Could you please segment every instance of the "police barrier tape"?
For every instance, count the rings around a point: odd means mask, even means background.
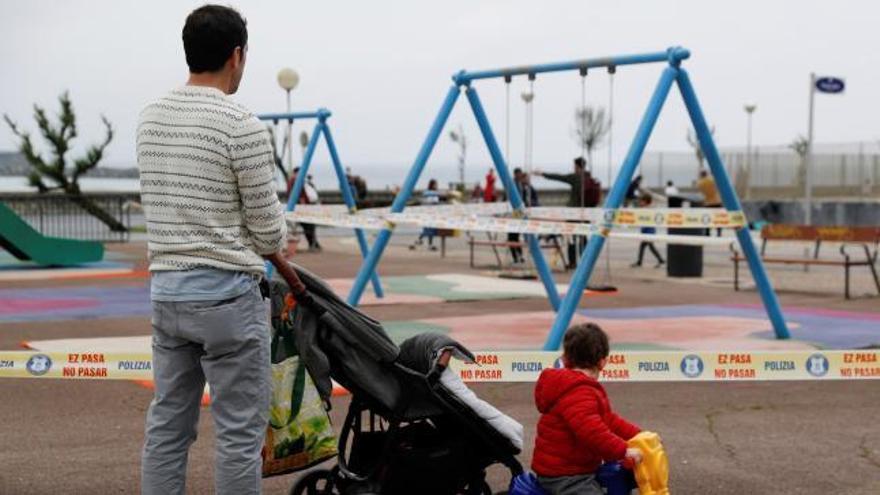
[[[369,229],[379,229],[392,228],[395,223],[409,224],[427,227],[482,231],[542,234],[589,234],[596,228],[589,225],[610,224],[614,226],[635,227],[709,228],[728,227],[742,227],[747,223],[742,211],[728,211],[716,208],[679,209],[627,208],[612,210],[597,208],[538,207],[526,209],[524,213],[528,219],[517,218],[510,206],[502,203],[484,204],[461,204],[411,207],[400,213],[393,213],[387,208],[361,210],[353,214],[337,206],[313,205],[303,205],[287,215],[295,221],[340,227],[355,227]]]
[[[805,350],[801,351],[711,352],[707,351],[638,351],[612,352],[599,380],[611,382],[738,381],[755,381],[880,379],[880,350]],[[0,351],[0,377],[144,380],[152,380],[151,356],[147,353],[97,353],[81,352],[69,353],[29,351]],[[466,382],[535,382],[542,370],[561,366],[560,354],[556,352],[536,351],[482,351],[476,353],[476,363],[469,364],[453,360],[452,367]]]
[[[424,227],[470,231],[530,233],[542,235],[574,234],[587,235],[597,232],[599,228],[590,224],[580,223],[547,222],[506,218],[480,217],[459,217],[443,218],[418,214],[388,214],[386,218],[402,224]],[[369,230],[394,229],[395,223],[381,217],[369,215],[327,214],[304,212],[296,212],[288,213],[289,218],[297,222],[344,228],[357,228]],[[604,235],[614,238],[655,241],[673,244],[701,246],[713,245],[728,246],[737,241],[732,237],[712,237],[689,235],[646,234],[631,232],[605,231]]]
[[[396,224],[402,224],[443,229],[489,232],[547,235],[551,234],[574,235],[591,235],[604,221],[590,220],[577,222],[492,216],[444,214],[437,212],[416,212],[372,214],[357,213],[353,214],[327,211],[303,211],[297,210],[287,214],[290,219],[297,222],[346,228],[355,228],[371,230],[393,229]],[[648,213],[620,210],[612,213],[608,218],[614,226],[643,227],[650,226],[661,227],[696,228],[741,227],[746,220],[741,212],[684,213],[678,212],[655,212],[650,217]]]
[[[147,380],[152,380],[152,355],[148,353],[130,353],[76,352],[0,351],[0,378],[57,378],[90,379]]]

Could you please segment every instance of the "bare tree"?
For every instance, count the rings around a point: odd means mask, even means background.
[[[801,187],[806,183],[806,173],[807,155],[809,151],[809,141],[804,135],[797,135],[788,146],[788,148],[795,152],[799,159],[796,177],[796,186]]]
[[[575,125],[573,136],[579,147],[587,152],[588,165],[592,168],[592,154],[593,150],[599,147],[611,128],[611,121],[610,116],[606,116],[606,110],[602,107],[579,106],[575,108],[574,117]]]
[[[462,191],[466,188],[465,177],[466,155],[467,152],[468,140],[464,132],[463,127],[460,123],[457,128],[458,129],[451,130],[449,134],[450,139],[458,145],[459,149],[458,159],[459,177],[460,187]]]
[[[702,148],[696,135],[693,130],[689,128],[686,133],[686,139],[688,143],[692,148],[695,154],[698,164],[698,170],[702,170],[704,168],[705,156]],[[710,136],[714,136],[715,131],[715,127],[713,125],[710,129]]]
[[[102,158],[105,150],[112,140],[114,135],[113,127],[107,118],[102,115],[101,118],[106,130],[106,135],[103,141],[88,148],[83,156],[74,160],[69,171],[67,155],[71,148],[71,141],[77,137],[76,117],[69,96],[67,92],[59,96],[61,110],[57,117],[58,125],[51,123],[44,109],[34,104],[34,117],[43,138],[49,145],[51,156],[48,160],[35,148],[29,132],[21,130],[8,115],[4,114],[4,119],[15,136],[20,139],[19,150],[33,169],[28,177],[30,185],[37,188],[39,194],[59,190],[70,196],[70,200],[104,223],[114,232],[123,232],[127,230],[122,223],[91,200],[82,194],[78,182],[80,177],[96,167]]]

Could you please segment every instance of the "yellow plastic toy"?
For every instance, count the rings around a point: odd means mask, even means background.
[[[642,461],[634,467],[634,473],[638,486],[640,495],[669,495],[668,482],[668,460],[659,435],[653,432],[642,431],[627,442],[629,447],[640,449],[642,453]]]

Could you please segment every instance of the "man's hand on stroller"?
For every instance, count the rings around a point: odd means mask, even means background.
[[[290,287],[294,297],[298,303],[302,304],[316,312],[320,316],[325,311],[324,308],[317,306],[296,272],[284,258],[280,252],[263,256],[266,260],[270,261],[280,275]]]
[[[277,252],[272,254],[263,256],[267,261],[271,262],[279,274],[290,287],[295,297],[306,290],[304,285],[294,270],[284,258],[281,252]]]

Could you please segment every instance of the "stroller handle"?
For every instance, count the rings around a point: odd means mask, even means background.
[[[306,292],[306,286],[299,277],[294,268],[282,257],[280,253],[277,252],[270,255],[265,255],[264,258],[270,262],[276,269],[278,273],[290,287],[294,296],[300,296]]]

